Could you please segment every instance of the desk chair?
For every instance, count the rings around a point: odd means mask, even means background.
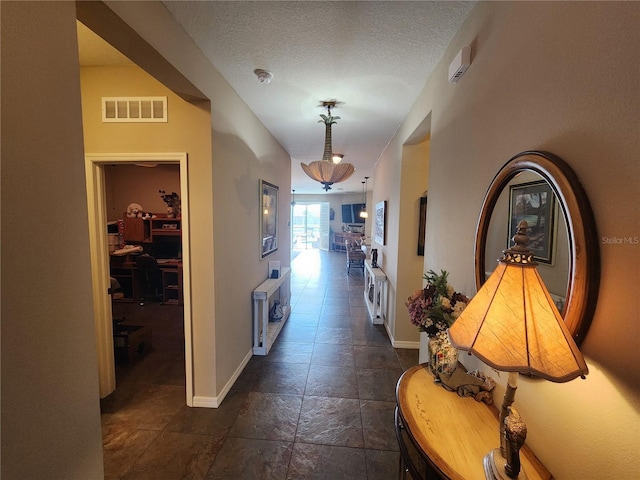
[[[145,301],[155,302],[159,301],[162,302],[162,291],[163,287],[162,278],[162,272],[155,258],[147,254],[142,254],[136,257],[136,261],[138,277],[141,292],[140,305],[144,305]]]
[[[366,255],[362,250],[360,246],[348,239],[345,242],[347,262],[346,264],[347,268],[347,274],[350,274],[350,270],[352,267],[361,269],[364,275],[364,263]]]

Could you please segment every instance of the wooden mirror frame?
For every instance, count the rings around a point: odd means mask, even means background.
[[[491,216],[502,191],[517,174],[523,171],[535,172],[548,182],[556,196],[560,208],[567,224],[570,262],[565,305],[562,314],[566,325],[578,347],[585,338],[594,313],[599,290],[600,274],[600,263],[598,239],[595,221],[587,196],[574,171],[562,159],[548,152],[529,151],[518,154],[509,160],[493,179],[485,196],[476,231],[475,250],[475,282],[478,291],[485,280],[485,258],[486,242]]]

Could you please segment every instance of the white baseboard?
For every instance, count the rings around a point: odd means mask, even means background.
[[[252,350],[250,350],[227,383],[225,385],[221,391],[216,397],[196,396],[193,397],[193,407],[210,408],[218,408],[230,390],[233,385],[248,363],[253,355]]]
[[[418,350],[420,348],[420,344],[418,340],[418,342],[412,341],[396,341],[392,343],[394,348],[410,349],[414,349]]]
[[[395,348],[410,349],[414,349],[419,350],[420,346],[420,341],[396,341],[392,335],[387,322],[385,322],[384,325],[389,338],[394,349]]]

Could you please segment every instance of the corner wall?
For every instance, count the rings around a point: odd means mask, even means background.
[[[103,478],[102,447],[96,349],[93,315],[79,76],[74,2],[1,2],[2,114],[2,213],[1,260],[2,264],[1,425],[1,477],[7,479],[44,479],[97,480]]]
[[[376,167],[376,177],[390,173],[389,185],[376,184],[376,198],[397,196],[398,169],[403,144],[431,111],[432,115],[426,268],[448,269],[453,287],[472,295],[475,290],[473,277],[475,228],[486,189],[494,175],[509,158],[523,150],[547,150],[560,156],[573,168],[583,184],[593,208],[601,244],[602,273],[598,305],[591,328],[581,348],[591,371],[587,378],[563,384],[521,379],[515,404],[528,426],[528,443],[557,479],[635,478],[640,470],[640,421],[639,337],[637,287],[640,283],[640,230],[636,204],[640,194],[640,165],[638,161],[640,121],[640,67],[636,53],[639,40],[640,4],[633,2],[478,2]],[[447,66],[464,45],[472,45],[472,65],[457,84],[447,83]],[[472,369],[481,363],[462,358]],[[405,273],[398,266],[398,277]]]

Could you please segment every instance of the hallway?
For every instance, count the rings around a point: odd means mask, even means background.
[[[362,273],[354,270],[347,277],[344,253],[309,250],[300,253],[291,264],[292,313],[268,357],[254,356],[218,409],[189,408],[184,405],[184,380],[183,357],[181,308],[161,305],[129,306],[128,322],[134,323],[137,308],[154,309],[153,328],[153,349],[133,365],[118,369],[118,390],[102,402],[102,416],[106,479],[199,479],[212,480],[265,479],[387,480],[397,478],[398,450],[394,430],[395,383],[402,372],[418,362],[418,350],[393,349],[383,327],[369,322],[363,296],[364,282]]]

